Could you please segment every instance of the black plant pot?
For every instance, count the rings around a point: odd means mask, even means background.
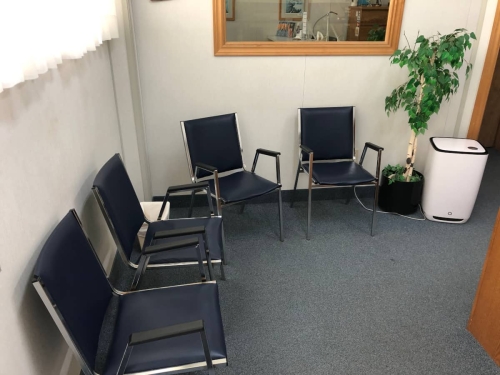
[[[379,199],[378,203],[380,208],[384,211],[390,212],[394,212],[405,215],[411,214],[417,211],[421,200],[424,183],[424,176],[420,173],[416,171],[413,172],[421,176],[421,181],[415,182],[399,182],[397,181],[389,185],[389,181],[386,176],[382,175],[380,183]]]

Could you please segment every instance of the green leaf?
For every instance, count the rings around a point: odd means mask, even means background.
[[[457,92],[460,82],[460,77],[457,73],[462,66],[466,64],[466,78],[473,67],[464,58],[465,53],[471,46],[470,39],[476,36],[464,29],[457,29],[453,33],[445,35],[438,34],[429,38],[419,34],[413,48],[406,47],[401,50],[396,50],[390,60],[390,64],[397,64],[408,69],[408,81],[397,87],[385,101],[385,109],[388,115],[392,112],[402,109],[407,113],[409,126],[416,135],[424,134],[428,127],[428,123],[432,115],[439,112],[443,100],[449,100],[451,95]],[[395,181],[401,180],[396,176],[391,179]]]
[[[476,40],[476,36],[474,32],[472,32],[471,31],[470,36],[472,39]]]

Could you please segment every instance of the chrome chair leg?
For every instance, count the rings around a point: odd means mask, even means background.
[[[190,206],[189,208],[187,217],[190,218],[192,217],[193,208],[195,197],[196,191],[194,190],[192,190],[191,195],[191,199]]]
[[[278,190],[278,198],[279,212],[279,216],[280,234],[280,241],[282,242],[284,241],[283,226],[283,216],[282,197],[282,192],[280,187]]]
[[[207,260],[208,274],[209,272],[209,281],[212,280],[214,280],[213,268],[212,261],[210,261],[212,260]],[[208,259],[209,253],[208,255],[208,250],[206,254],[207,258]]]
[[[307,230],[306,239],[309,240],[310,240],[310,233],[311,215],[312,196],[312,188],[313,187],[309,186],[308,197],[308,207],[307,226]]]
[[[352,195],[348,196],[348,198],[346,200],[345,204],[347,205],[349,204],[352,197],[353,195],[354,197],[354,191],[355,187],[353,184],[352,189]]]
[[[215,375],[215,372],[211,356],[210,350],[209,350],[207,337],[205,332],[205,328],[200,333],[204,351],[207,367],[207,368],[209,375]]]
[[[205,252],[205,256],[207,263],[208,270],[209,276],[209,280],[214,280],[214,276],[213,271],[212,262],[208,246],[208,242],[207,240],[206,233],[203,234],[203,239]]]
[[[293,208],[294,201],[296,189],[297,187],[300,170],[300,160],[299,162],[296,177],[294,185],[294,188],[292,192],[291,201],[290,207]]]
[[[379,188],[379,181],[377,181],[375,186],[375,190],[374,199],[372,216],[371,231],[371,236],[374,236],[374,232],[375,216],[377,209],[378,204]]]
[[[227,265],[228,263],[227,259],[227,255],[225,251],[225,237],[224,228],[224,224],[223,221],[221,225],[222,245],[221,252],[222,264]]]
[[[207,281],[204,268],[201,252],[201,249],[199,245],[196,246],[196,251],[198,258],[199,271],[200,273],[202,283]],[[207,264],[209,263],[207,260]],[[210,275],[209,276],[210,278]]]
[[[141,256],[138,266],[134,275],[134,276],[131,287],[131,291],[136,290],[137,287],[140,279],[144,273],[146,269],[149,262],[150,257],[148,256]]]

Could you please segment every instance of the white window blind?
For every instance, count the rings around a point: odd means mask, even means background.
[[[0,0],[0,92],[26,80],[35,79],[49,69],[53,69],[65,59],[77,59],[82,57],[86,52],[95,50],[103,41],[118,37],[118,33],[115,4],[114,0]]]

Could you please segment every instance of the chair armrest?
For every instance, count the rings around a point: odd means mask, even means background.
[[[202,320],[197,320],[191,322],[178,324],[146,331],[132,333],[129,338],[129,346],[139,345],[151,342],[185,335],[200,332],[204,330],[204,324]]]
[[[195,227],[185,228],[170,230],[159,231],[155,233],[154,232],[153,239],[156,240],[156,239],[169,238],[176,237],[185,235],[204,234],[205,232],[205,227],[203,226],[199,226]]]
[[[383,151],[384,149],[383,147],[376,145],[370,142],[366,142],[365,145],[365,147],[369,148],[376,151]]]
[[[117,375],[123,375],[128,364],[129,359],[135,346],[161,340],[192,334],[199,333],[203,347],[207,368],[210,374],[213,374],[213,363],[208,345],[208,343],[203,320],[190,321],[192,322],[178,324],[146,331],[132,333],[130,336],[117,372]]]
[[[215,195],[217,207],[217,215],[218,215],[222,214],[221,213],[220,190],[219,183],[218,171],[216,167],[203,163],[199,162],[195,164],[195,178],[197,178],[198,170],[199,169],[201,169],[209,172],[213,174],[214,178]],[[209,199],[211,203],[211,198],[209,198]]]
[[[251,172],[254,173],[257,165],[258,159],[260,154],[262,154],[273,157],[276,159],[276,173],[277,185],[281,185],[280,164],[280,152],[277,152],[260,148],[256,150],[256,151],[253,164],[252,167]]]
[[[168,187],[167,192],[169,194],[170,194],[182,191],[189,191],[203,189],[207,188],[209,185],[207,181],[203,181],[197,183],[181,185],[173,186]]]
[[[313,150],[304,145],[300,145],[300,148],[305,152],[309,154],[313,153]]]
[[[187,247],[195,246],[194,249],[197,257],[199,269],[202,279],[202,281],[206,281],[200,244],[198,237],[189,238],[172,242],[148,246],[142,249],[141,259],[146,257],[146,266],[149,261],[150,256],[156,253],[179,249]],[[205,248],[207,263],[211,262],[210,252],[207,246],[207,242],[205,228],[201,226],[199,227],[189,228],[176,230],[164,231],[164,236],[159,238],[164,238],[173,237],[181,235],[185,235],[189,232],[198,234],[199,233],[203,233],[203,241]],[[158,238],[152,237],[151,243]],[[210,271],[210,264],[209,269]]]
[[[266,156],[276,157],[282,154],[279,152],[268,150],[260,148],[256,150],[256,153],[261,154],[268,155]]]
[[[199,162],[198,164],[197,162],[195,166],[199,168],[207,171],[213,173],[218,170],[217,169],[217,168],[213,166],[203,163]]]
[[[167,243],[155,245],[148,246],[142,249],[142,255],[151,255],[156,253],[161,252],[179,249],[181,248],[199,245],[199,238],[190,238],[188,239],[178,240],[178,241]]]
[[[377,152],[378,154],[377,158],[376,177],[378,181],[380,175],[381,157],[382,151],[385,149],[381,147],[370,142],[366,142],[360,159],[359,165],[362,166],[366,153],[367,149],[369,148]]]
[[[198,190],[207,190],[207,196],[209,199],[209,206],[211,214],[213,211],[211,199],[211,194],[210,187],[208,181],[199,182],[190,184],[172,186],[168,187],[167,191],[163,200],[162,204],[157,220],[160,221],[166,206],[168,199],[171,194],[183,191],[192,191],[196,192]]]

